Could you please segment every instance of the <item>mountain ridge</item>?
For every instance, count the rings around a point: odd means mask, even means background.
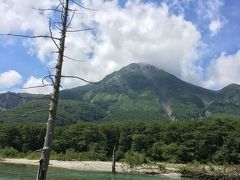
[[[90,84],[69,89],[64,90],[60,92],[60,100],[65,101],[70,100],[85,103],[85,106],[93,106],[97,112],[98,108],[102,112],[95,116],[103,119],[92,119],[97,120],[118,120],[137,119],[150,120],[169,119],[173,120],[192,119],[200,119],[210,117],[240,117],[237,109],[240,107],[240,86],[235,84],[229,85],[217,91],[206,89],[181,80],[169,73],[154,66],[147,64],[140,64],[134,63],[120,69],[108,75],[96,84]],[[85,121],[90,119],[81,119]],[[79,120],[77,116],[75,118]]]

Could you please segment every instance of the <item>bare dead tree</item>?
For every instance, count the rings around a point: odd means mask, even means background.
[[[58,46],[55,40],[59,40],[55,38],[54,39],[51,29],[51,20],[50,18],[49,25],[50,37],[58,49],[58,57],[56,67],[55,66],[56,70],[53,80],[53,75],[50,74],[44,78],[43,79],[42,84],[44,85],[44,79],[48,77],[51,81],[53,85],[53,91],[50,104],[49,111],[47,126],[45,138],[44,145],[41,152],[41,157],[39,161],[39,167],[37,177],[38,180],[44,180],[46,179],[49,162],[51,150],[51,146],[53,141],[54,134],[55,124],[57,113],[57,109],[59,94],[59,90],[61,86],[61,78],[76,78],[89,83],[93,83],[82,78],[75,76],[63,76],[62,74],[62,70],[63,62],[64,58],[67,58],[71,60],[75,60],[65,55],[64,56],[65,48],[65,43],[66,33],[69,32],[80,32],[85,31],[92,30],[92,28],[88,28],[77,30],[68,30],[72,22],[74,16],[77,10],[70,10],[69,5],[70,1],[71,1],[76,4],[80,7],[88,10],[92,10],[81,5],[72,0],[65,0],[63,2],[60,0],[60,3],[58,7],[62,6],[61,25],[63,27],[57,27],[61,32],[61,36],[60,41]],[[70,18],[69,17],[69,12],[73,13],[72,14]],[[57,8],[53,10],[56,12]]]
[[[62,72],[62,66],[64,57],[65,43],[65,39],[66,37],[69,8],[69,0],[65,0],[65,2],[62,6],[63,11],[62,12],[62,26],[60,42],[58,48],[58,57],[56,67],[56,71],[54,79],[53,90],[53,94],[51,98],[51,102],[50,104],[48,121],[44,144],[43,149],[42,147],[41,157],[39,161],[39,167],[37,177],[38,180],[44,180],[46,179],[49,162],[51,150],[51,146],[53,141],[55,125],[56,117],[57,113],[57,109],[59,94]]]
[[[113,148],[112,157],[112,173],[116,173],[116,156],[117,144],[115,144]]]
[[[56,53],[58,54],[57,61],[55,68],[55,75],[50,74],[46,76],[42,79],[42,85],[30,87],[25,87],[21,89],[40,88],[50,86],[54,87],[53,88],[52,96],[50,98],[50,105],[49,109],[42,109],[33,111],[28,113],[22,116],[27,116],[27,115],[43,111],[48,111],[48,117],[46,133],[43,147],[41,150],[41,157],[39,161],[39,167],[36,180],[45,180],[47,176],[48,167],[49,163],[52,141],[53,143],[55,125],[57,113],[57,109],[60,89],[61,85],[61,78],[73,78],[81,80],[88,83],[95,83],[86,80],[80,77],[67,75],[62,75],[62,70],[63,62],[65,58],[72,61],[85,62],[83,61],[74,59],[64,54],[66,48],[65,45],[66,33],[75,33],[85,31],[90,31],[94,28],[86,28],[73,30],[69,30],[73,19],[75,14],[77,10],[69,8],[70,2],[74,4],[83,9],[91,11],[95,11],[95,9],[91,9],[86,7],[74,0],[59,0],[59,3],[55,9],[50,8],[46,9],[35,9],[42,11],[52,11],[55,13],[61,13],[60,21],[56,22],[53,22],[55,28],[56,28],[60,31],[61,37],[54,37],[52,31],[52,26],[51,17],[49,20],[49,31],[50,35],[37,35],[29,36],[31,35],[9,33],[7,34],[0,34],[0,36],[12,36],[24,38],[29,38],[33,39],[38,38],[50,38],[55,45],[57,49]],[[47,84],[44,81],[48,78],[52,82]],[[23,99],[24,97],[19,96]]]

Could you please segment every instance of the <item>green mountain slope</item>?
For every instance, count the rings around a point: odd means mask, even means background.
[[[240,86],[236,84],[231,84],[216,92],[217,94],[217,96],[207,109],[207,113],[209,113],[209,116],[217,117],[219,118],[220,117],[225,118],[225,117],[229,118],[240,119],[240,110],[239,112],[240,106]]]
[[[164,120],[169,119],[173,120],[192,119],[199,119],[209,117],[223,117],[240,118],[239,110],[240,106],[240,85],[230,85],[218,91],[214,91],[202,88],[183,81],[168,73],[153,66],[145,64],[131,64],[107,76],[97,84],[90,84],[83,86],[61,91],[60,96],[60,102],[58,118],[58,124],[68,124],[83,120],[91,121],[114,120]],[[45,122],[47,118],[47,112],[41,112],[20,119],[20,115],[36,109],[46,109],[47,102],[41,101],[34,101],[21,105],[16,108],[0,113],[0,121],[26,121]]]
[[[61,91],[61,98],[66,99],[77,99],[82,101],[100,105],[103,108],[108,112],[107,119],[173,119],[198,118],[204,116],[205,108],[216,96],[216,92],[192,85],[180,80],[174,76],[162,70],[160,70],[153,66],[144,64],[131,64],[107,76],[98,84],[91,84],[83,87],[79,87],[72,89]]]
[[[97,106],[93,104],[89,104],[82,102],[70,100],[60,100],[58,108],[57,123],[59,125],[64,125],[71,124],[75,123],[79,121],[97,121],[103,119],[105,116],[105,112]],[[48,115],[48,112],[47,112],[49,101],[45,100],[37,100],[39,101],[33,100],[35,101],[28,102],[21,105],[15,108],[0,113],[0,122],[33,122],[46,123]],[[35,112],[33,114],[33,111],[37,111]]]

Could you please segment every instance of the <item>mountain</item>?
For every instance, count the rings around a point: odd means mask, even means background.
[[[62,124],[70,122],[63,119],[71,119],[70,123],[82,120],[98,121],[105,120],[127,120],[131,119],[148,120],[164,120],[169,119],[173,120],[194,119],[200,119],[208,117],[223,117],[240,118],[240,113],[238,110],[240,106],[240,86],[235,84],[230,85],[218,91],[209,90],[183,81],[170,74],[151,65],[145,64],[139,64],[133,63],[107,76],[102,80],[95,84],[91,84],[61,91],[60,96],[59,119],[64,116],[61,120]],[[24,104],[8,111],[0,113],[0,120],[10,119],[14,119],[13,115],[10,118],[9,114],[16,114],[24,109],[34,109],[40,106],[38,101],[32,101]],[[34,121],[40,121],[35,115]],[[34,105],[35,102],[39,105]]]
[[[14,108],[21,104],[25,103],[28,100],[20,98],[19,98],[18,94],[10,92],[5,93],[1,94],[0,95],[0,112],[2,111],[6,111],[6,110]]]
[[[27,102],[29,102],[35,99],[40,99],[44,97],[48,97],[46,95],[38,94],[19,93],[17,93],[19,94],[11,92],[8,92],[0,94],[0,112],[15,108],[16,107]]]

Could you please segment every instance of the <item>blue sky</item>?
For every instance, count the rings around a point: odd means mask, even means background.
[[[231,83],[240,83],[239,69],[240,65],[240,14],[239,9],[240,1],[234,0],[156,0],[128,0],[110,1],[96,0],[91,2],[83,0],[82,4],[98,9],[98,12],[87,12],[80,9],[78,14],[73,22],[73,28],[78,28],[84,25],[96,27],[95,33],[87,32],[68,35],[66,53],[72,57],[86,61],[85,63],[80,63],[65,61],[63,73],[80,76],[93,81],[99,80],[108,74],[132,62],[149,63],[167,71],[184,80],[211,89],[220,89]],[[39,85],[41,80],[54,65],[56,56],[49,54],[56,47],[48,40],[30,40],[1,36],[0,41],[0,92],[13,91],[22,91],[20,87]],[[20,2],[9,0],[0,4],[0,10],[5,15],[0,17],[1,21],[0,33],[20,33],[47,34],[49,14],[34,12],[32,8],[55,7],[58,1],[44,0],[40,2],[36,0],[25,0]],[[84,83],[74,80],[67,79],[62,82],[64,88],[71,88]],[[24,90],[30,93],[50,93],[50,88]],[[52,29],[57,36],[57,29]],[[71,8],[77,8],[73,4]]]

